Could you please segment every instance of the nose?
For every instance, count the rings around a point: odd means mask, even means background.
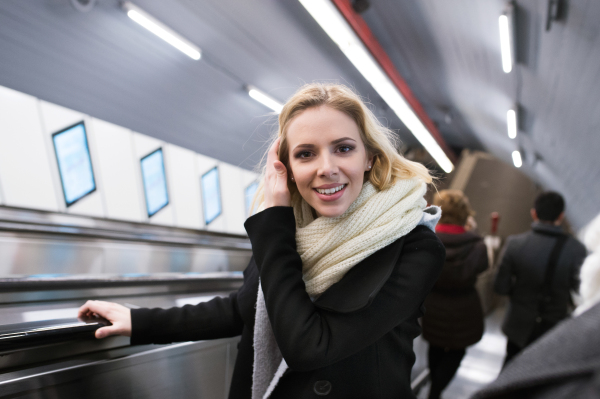
[[[333,156],[329,154],[327,154],[321,157],[321,161],[319,165],[318,176],[326,178],[331,178],[336,177],[339,173],[339,169],[337,165]]]

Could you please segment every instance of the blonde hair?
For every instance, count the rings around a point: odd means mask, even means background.
[[[467,222],[468,217],[474,214],[472,210],[468,199],[461,190],[449,190],[443,190],[437,193],[434,198],[433,204],[441,207],[442,211],[442,215],[439,223],[444,224],[452,224],[464,226]]]
[[[381,124],[356,93],[346,86],[339,84],[312,83],[302,86],[287,102],[279,115],[279,128],[268,149],[277,138],[281,138],[279,153],[280,160],[289,169],[289,152],[287,136],[287,129],[293,119],[305,110],[315,107],[324,106],[343,112],[352,118],[359,128],[360,135],[368,156],[373,158],[372,170],[365,172],[365,180],[369,180],[378,190],[384,190],[388,188],[400,179],[417,178],[428,184],[432,182],[432,178],[428,169],[422,164],[405,159],[396,149],[396,136],[392,131]],[[254,198],[252,209],[255,203],[262,204],[264,199],[264,177],[266,169],[266,164],[262,169],[261,181]],[[296,186],[288,181],[288,185],[293,201],[298,198],[299,194]],[[265,153],[263,160],[267,159]]]

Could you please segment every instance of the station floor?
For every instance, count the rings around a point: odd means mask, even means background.
[[[467,399],[475,392],[484,386],[496,379],[501,370],[502,363],[505,355],[506,339],[501,330],[501,324],[503,320],[506,307],[502,306],[497,308],[485,318],[485,332],[483,338],[476,344],[468,348],[460,367],[451,383],[442,394],[442,399]],[[427,399],[429,388],[427,384],[418,394],[418,399]]]

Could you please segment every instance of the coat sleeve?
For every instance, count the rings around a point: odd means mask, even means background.
[[[512,258],[511,242],[511,238],[509,237],[499,257],[499,265],[494,284],[494,289],[497,294],[504,295],[509,295],[512,289],[513,281],[514,262]]]
[[[238,300],[239,294],[247,284],[252,284],[248,280],[248,267],[244,273],[244,285],[239,291],[231,293],[228,297],[216,297],[209,301],[200,303],[196,305],[188,305],[166,309],[152,308],[131,309],[132,334],[131,339],[131,345],[148,344],[165,344],[173,342],[181,342],[214,339],[237,336],[242,333],[244,323],[240,313]]]
[[[166,344],[174,342],[181,342],[213,339],[237,336],[242,333],[243,323],[237,308],[237,293],[233,293],[225,298],[217,297],[207,302],[200,303],[196,305],[188,305],[166,309],[156,308],[151,309],[145,308],[131,310],[132,331],[131,340],[131,345],[150,344]]]
[[[349,313],[340,313],[319,308],[314,305],[306,291],[302,276],[302,261],[296,250],[294,214],[291,207],[273,207],[248,218],[245,225],[252,243],[254,256],[259,270],[267,311],[277,343],[287,364],[296,371],[308,371],[327,366],[351,355],[370,345],[417,312],[441,271],[445,255],[445,249],[435,234],[428,229],[418,229],[419,233],[407,236],[400,256],[392,274],[368,307]]]

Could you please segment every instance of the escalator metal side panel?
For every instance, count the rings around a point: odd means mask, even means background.
[[[43,397],[74,398],[114,398],[118,399],[141,398],[226,398],[228,394],[239,338],[235,337],[221,340],[193,342],[165,346],[123,357],[109,360],[92,361],[84,364],[58,364],[51,370],[34,368],[6,374],[0,384],[0,398],[38,398]]]

